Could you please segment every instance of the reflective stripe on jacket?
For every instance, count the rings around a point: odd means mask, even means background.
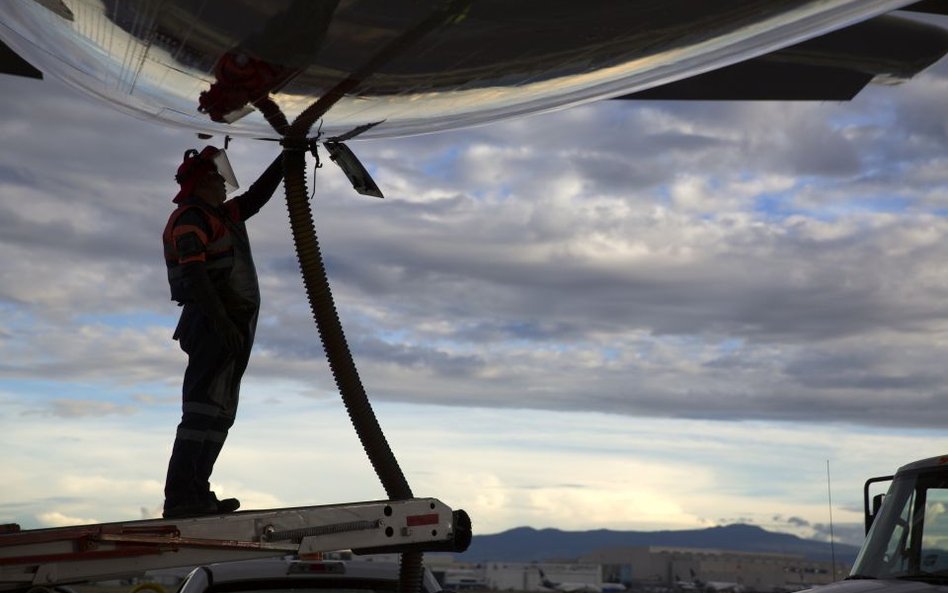
[[[194,262],[203,262],[206,270],[223,303],[228,309],[255,310],[259,307],[260,299],[257,277],[245,225],[240,219],[238,204],[233,202],[225,203],[219,208],[214,208],[197,199],[191,198],[182,203],[171,215],[163,233],[164,251],[172,300],[182,303],[192,302],[184,272],[185,265]],[[181,220],[184,214],[195,210],[203,214],[202,218],[206,225],[189,224]]]

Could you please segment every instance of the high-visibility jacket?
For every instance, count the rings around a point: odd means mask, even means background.
[[[238,203],[232,199],[216,209],[198,199],[192,198],[184,201],[171,215],[163,234],[164,251],[172,299],[182,304],[193,302],[184,273],[184,265],[193,262],[202,262],[222,302],[227,309],[246,310],[259,309],[260,297],[258,281],[245,224],[241,217]]]
[[[260,301],[259,287],[248,236],[244,222],[256,213],[270,199],[283,176],[281,159],[278,155],[268,167],[244,194],[226,201],[220,207],[214,207],[194,196],[184,198],[170,217],[163,233],[164,251],[172,299],[182,304],[193,302],[183,271],[186,264],[197,261],[203,262],[213,285],[226,308],[233,310],[258,310]]]

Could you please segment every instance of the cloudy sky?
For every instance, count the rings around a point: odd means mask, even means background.
[[[352,144],[386,194],[384,201],[356,195],[331,163],[316,173],[315,212],[333,289],[368,394],[416,495],[434,496],[471,514],[478,534],[524,525],[570,529],[686,529],[740,521],[823,539],[829,518],[827,467],[829,461],[836,535],[858,544],[862,482],[912,460],[948,452],[948,145],[948,64],[944,61],[906,85],[868,88],[853,103],[602,103],[464,131]],[[136,519],[160,514],[165,469],[180,411],[180,381],[186,359],[171,337],[178,310],[168,299],[160,237],[176,189],[172,176],[184,149],[198,145],[193,134],[140,121],[91,102],[57,83],[4,78],[0,80],[0,312],[0,521],[35,527]],[[281,191],[250,225],[264,301],[256,348],[242,391],[241,410],[212,482],[219,495],[240,497],[247,509],[380,499],[385,496],[351,428],[325,363],[299,276]],[[238,139],[228,151],[245,187],[277,155],[273,144]]]

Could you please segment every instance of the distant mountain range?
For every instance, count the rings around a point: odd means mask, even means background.
[[[465,562],[481,562],[494,561],[521,562],[575,560],[588,553],[604,548],[658,546],[717,549],[748,552],[792,554],[803,556],[811,560],[830,561],[833,553],[828,542],[803,539],[789,534],[770,532],[758,527],[744,524],[725,526],[694,530],[641,532],[604,530],[568,531],[522,527],[491,535],[475,535],[467,552],[454,555],[457,560]],[[859,549],[855,546],[837,543],[835,547],[836,561],[852,564]]]

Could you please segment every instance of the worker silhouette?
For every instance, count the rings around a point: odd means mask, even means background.
[[[233,512],[241,505],[235,497],[219,500],[210,487],[210,476],[236,415],[241,378],[247,366],[254,338],[260,302],[258,281],[244,222],[269,201],[283,177],[281,158],[277,157],[244,194],[228,200],[227,193],[239,187],[224,150],[209,146],[199,152],[193,149],[187,151],[176,175],[180,190],[173,200],[178,206],[171,215],[163,234],[164,251],[172,299],[183,308],[173,337],[189,358],[183,381],[183,408],[167,471],[163,517],[176,518]]]

